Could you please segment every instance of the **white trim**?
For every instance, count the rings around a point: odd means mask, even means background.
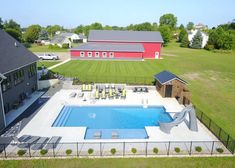
[[[107,52],[102,52],[102,56],[103,58],[107,58]]]
[[[109,58],[114,58],[114,52],[109,52]]]
[[[5,113],[3,100],[2,91],[2,80],[0,83],[0,93],[2,108],[3,117],[4,123],[4,127],[3,130],[6,126],[6,118]]]
[[[178,80],[187,85],[187,82],[186,82],[182,80],[179,80],[181,79],[174,77],[176,78],[174,78],[163,83],[161,83],[156,77],[155,79],[160,83],[163,85],[164,85],[169,82],[171,82],[171,81],[176,79],[177,80]]]
[[[80,57],[85,57],[85,52],[81,51],[80,53]]]
[[[159,52],[157,50],[155,53],[155,59],[159,59]]]
[[[87,56],[89,57],[92,57],[92,52],[87,52]]]
[[[100,57],[99,52],[95,52],[95,57],[98,57],[96,58]]]

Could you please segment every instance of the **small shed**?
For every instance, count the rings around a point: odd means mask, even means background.
[[[186,87],[187,83],[186,81],[180,78],[174,74],[168,71],[165,70],[155,75],[154,76],[154,77],[156,81],[156,88],[162,97],[175,97],[178,101],[181,104],[185,104],[183,105],[190,104],[190,101],[191,95],[189,91]]]

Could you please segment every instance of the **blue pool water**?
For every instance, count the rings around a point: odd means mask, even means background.
[[[57,118],[53,124],[53,127],[87,127],[87,130],[85,139],[93,139],[94,133],[98,131],[102,131],[102,139],[107,139],[111,138],[111,132],[115,131],[119,134],[119,138],[124,139],[138,138],[136,139],[148,138],[145,130],[145,126],[158,126],[158,121],[167,122],[173,121],[171,117],[167,112],[166,114],[164,107],[151,106],[147,108],[143,108],[142,106],[124,106],[119,107],[115,106],[110,107],[104,106],[64,106]]]

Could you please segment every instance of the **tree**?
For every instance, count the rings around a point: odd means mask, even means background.
[[[102,24],[97,22],[94,23],[93,22],[90,26],[90,29],[93,30],[102,30],[103,28],[102,29]]]
[[[189,22],[187,25],[187,30],[192,30],[194,27],[194,23],[193,22]]]
[[[39,36],[38,39],[41,40],[48,40],[48,32],[44,29],[43,29],[39,32]]]
[[[1,17],[0,18],[0,29],[3,29],[3,21]]]
[[[4,25],[4,29],[10,29],[8,28],[13,29],[14,29],[20,32],[21,32],[21,28],[19,24],[14,21],[15,20],[10,19],[9,21],[5,21]]]
[[[102,29],[107,30],[112,30],[112,27],[108,25],[107,25]]]
[[[185,34],[182,39],[181,42],[180,47],[189,47],[190,42],[188,38],[188,34]]]
[[[172,29],[174,29],[176,27],[177,23],[177,17],[176,17],[172,14],[168,13],[170,14],[165,14],[160,17],[160,21],[158,22],[160,22],[160,26],[167,25]]]
[[[26,31],[24,35],[25,41],[32,43],[36,40],[40,39],[39,38],[39,34],[41,30],[41,26],[39,25],[33,25],[29,26],[26,30]]]
[[[76,27],[74,31],[74,33],[79,34],[83,33],[84,30],[84,26],[82,25],[80,25]]]
[[[229,30],[226,31],[223,27],[224,26],[219,26],[218,28],[211,30],[210,30],[209,34],[208,45],[210,45],[214,47],[212,48],[219,49],[223,49],[228,50],[232,48],[233,42],[233,38],[232,38]]]
[[[22,35],[23,34],[19,31],[15,29],[11,28],[6,28],[5,31],[6,32],[14,38],[19,41],[21,41]]]
[[[63,29],[64,28],[58,25],[54,25],[52,26],[47,26],[47,28],[46,29],[50,36],[51,37],[53,37],[57,31],[62,31]]]
[[[181,24],[179,28],[179,30],[185,29],[183,24]]]
[[[163,38],[164,42],[164,46],[166,46],[170,41],[172,37],[172,33],[170,27],[167,25],[163,25],[159,27],[159,30]]]
[[[197,32],[193,38],[192,41],[191,48],[198,49],[202,48],[202,42],[203,38],[201,33],[202,32],[198,31]]]
[[[178,41],[181,42],[182,42],[182,39],[185,38],[183,37],[187,35],[188,36],[187,30],[186,29],[182,29],[179,34],[179,35]]]

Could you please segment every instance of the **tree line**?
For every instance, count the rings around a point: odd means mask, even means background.
[[[189,42],[188,37],[188,32],[194,28],[194,22],[189,22],[185,27],[182,23],[178,28],[177,25],[177,17],[173,14],[169,13],[161,16],[159,20],[159,24],[155,22],[154,23],[146,22],[138,24],[131,24],[125,27],[104,25],[100,23],[96,22],[89,25],[80,25],[72,29],[66,29],[59,25],[51,25],[44,27],[37,24],[36,25],[32,25],[26,28],[21,28],[20,24],[11,19],[7,21],[3,21],[0,17],[0,28],[3,29],[12,36],[18,40],[23,43],[32,43],[36,40],[47,40],[55,36],[56,32],[59,31],[73,32],[78,34],[82,33],[87,36],[90,30],[122,30],[145,31],[160,31],[164,41],[164,46],[166,46],[171,40],[175,38],[179,42],[181,47],[200,48],[202,41],[202,35],[200,31],[195,35],[191,43]],[[232,22],[214,27],[212,29],[204,30],[209,36],[208,43],[205,48],[209,50],[215,49],[219,49],[230,50],[234,46],[235,38],[235,18]]]

